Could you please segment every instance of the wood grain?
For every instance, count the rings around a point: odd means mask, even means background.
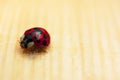
[[[120,80],[120,35],[119,37],[120,31],[120,5],[120,0],[49,0],[4,0],[0,0],[0,80]],[[19,45],[19,38],[27,28],[38,26],[45,28],[50,33],[51,37],[51,43],[46,53],[43,52],[32,54],[23,53],[23,51]]]

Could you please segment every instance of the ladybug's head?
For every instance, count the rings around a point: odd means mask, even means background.
[[[28,48],[33,46],[34,44],[33,40],[32,39],[31,35],[23,35],[20,39],[20,46],[23,48]]]

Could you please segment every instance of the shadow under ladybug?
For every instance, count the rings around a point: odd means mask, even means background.
[[[22,52],[24,55],[45,55],[47,52],[48,47],[39,47],[35,45],[27,49],[23,49]]]

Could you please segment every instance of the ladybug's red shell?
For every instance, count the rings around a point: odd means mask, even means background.
[[[35,45],[40,47],[44,46],[48,46],[50,43],[50,37],[48,32],[44,29],[39,27],[34,27],[36,28],[32,28],[25,31],[24,36],[26,37],[23,37],[27,39],[22,39],[21,42],[21,44],[25,45],[26,44],[26,49],[28,46],[27,45],[29,42],[33,42],[34,44]],[[26,41],[25,42],[25,40],[26,40]]]

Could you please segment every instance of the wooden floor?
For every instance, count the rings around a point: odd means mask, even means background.
[[[120,80],[120,0],[0,0],[0,80]],[[41,52],[37,54],[36,53],[32,54],[23,53],[23,51],[19,45],[19,41],[20,37],[24,32],[27,28],[35,27],[38,26],[45,28],[50,33],[51,37],[51,43],[49,47],[46,52]]]

